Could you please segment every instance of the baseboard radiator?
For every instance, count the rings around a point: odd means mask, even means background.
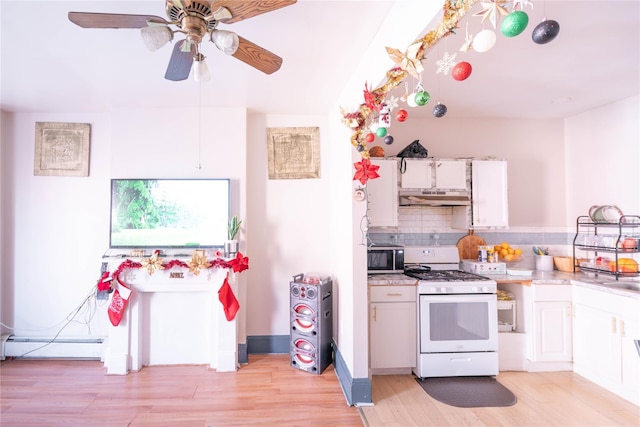
[[[105,342],[104,338],[58,338],[52,341],[52,338],[26,337],[17,337],[13,335],[3,335],[0,343],[2,351],[0,355],[2,360],[12,357],[35,358],[62,358],[85,359],[92,359],[103,360]]]

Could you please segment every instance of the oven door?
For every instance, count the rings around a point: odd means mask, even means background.
[[[497,298],[495,294],[460,294],[456,295],[419,295],[419,319],[420,353],[437,353],[498,351]]]

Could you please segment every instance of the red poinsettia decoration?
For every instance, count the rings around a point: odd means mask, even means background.
[[[230,267],[232,268],[234,272],[241,272],[248,269],[249,258],[248,257],[244,257],[240,252],[238,252],[235,259],[230,260],[229,263]]]
[[[377,171],[380,166],[371,164],[370,159],[364,159],[359,162],[354,163],[354,167],[356,168],[356,172],[352,180],[359,180],[363,185],[366,184],[367,180],[372,179],[378,178],[380,176]]]
[[[373,111],[377,111],[381,108],[380,107],[376,102],[376,98],[375,96],[370,90],[367,83],[365,83],[364,93],[364,97],[365,103],[368,108]]]

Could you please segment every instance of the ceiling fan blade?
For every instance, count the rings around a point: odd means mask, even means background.
[[[216,11],[221,7],[228,9],[231,13],[232,17],[229,19],[223,18],[219,21],[229,24],[233,23],[285,7],[296,3],[297,0],[273,0],[251,1],[225,0],[214,0],[211,5],[211,9],[215,15]]]
[[[68,17],[70,21],[81,27],[86,28],[141,28],[146,27],[148,22],[169,24],[169,22],[159,16],[148,15],[116,14],[106,13],[75,12],[69,12]]]
[[[266,74],[271,74],[278,70],[282,63],[282,58],[263,48],[239,36],[239,45],[237,50],[232,56],[261,71]]]
[[[175,81],[180,81],[188,79],[196,50],[196,45],[190,42],[190,50],[185,52],[182,49],[183,42],[176,42],[165,74],[165,79]]]

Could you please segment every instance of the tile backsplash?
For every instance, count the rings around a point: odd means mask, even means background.
[[[469,233],[465,230],[455,230],[450,227],[451,221],[451,207],[418,207],[408,206],[399,208],[398,212],[399,216],[398,227],[373,227],[368,230],[368,240],[375,243],[393,243],[407,246],[456,245],[461,238]],[[497,245],[504,241],[508,242],[512,247],[520,247],[523,251],[522,261],[517,262],[517,266],[523,268],[533,268],[535,263],[535,255],[532,250],[532,246],[537,246],[549,249],[549,255],[563,256],[572,255],[572,243],[576,232],[515,232],[507,230],[478,230],[474,233],[483,238],[490,245]]]

